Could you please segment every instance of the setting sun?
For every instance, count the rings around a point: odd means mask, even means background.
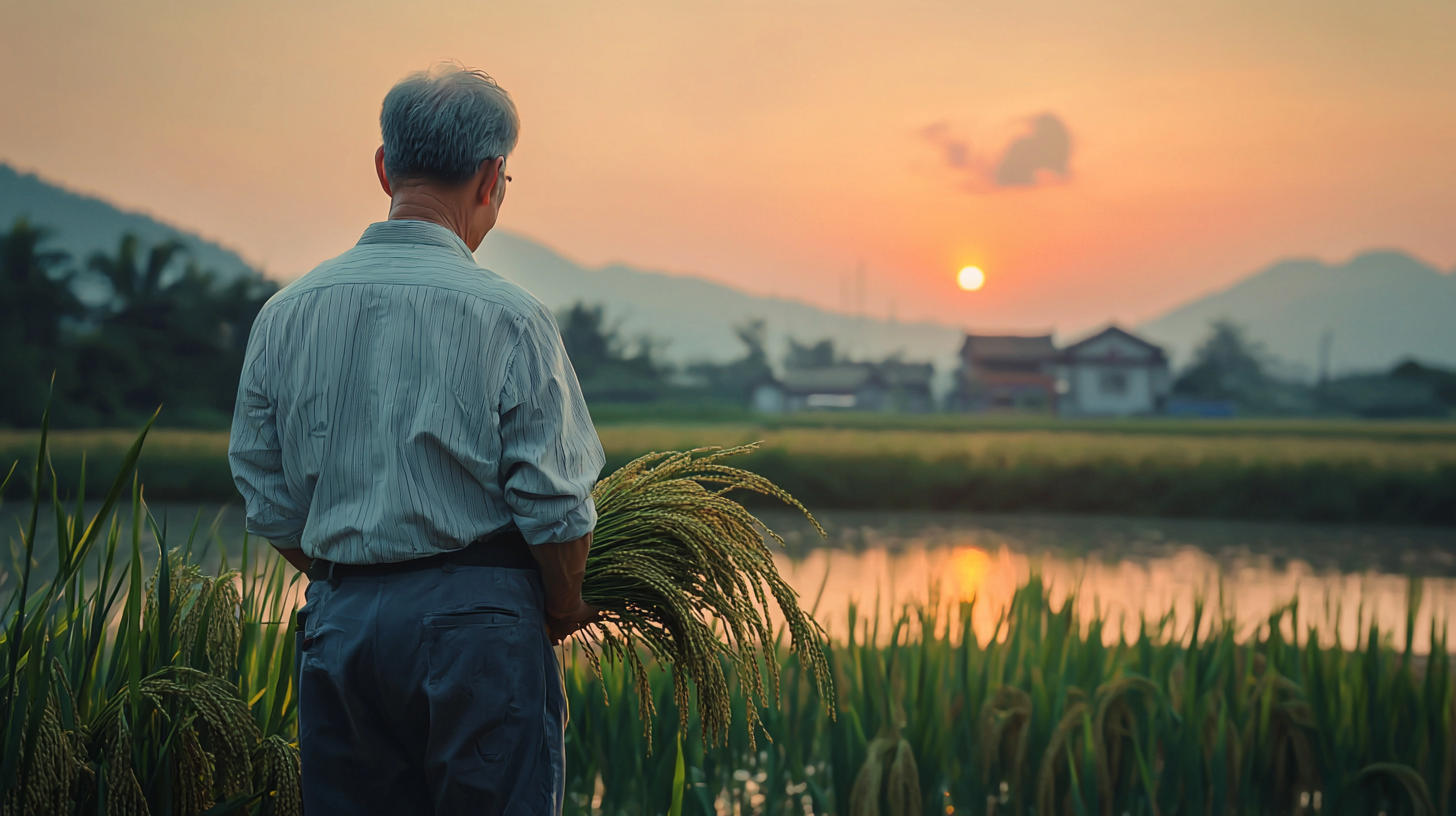
[[[973,291],[981,289],[985,281],[985,276],[981,269],[973,266],[968,266],[961,269],[958,274],[957,279],[959,285],[962,290]]]

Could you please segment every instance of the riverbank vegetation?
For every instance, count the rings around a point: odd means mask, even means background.
[[[844,415],[819,419],[786,417],[772,422],[623,422],[604,415],[599,427],[610,471],[647,452],[690,448],[707,439],[726,446],[763,440],[763,447],[743,464],[817,508],[1077,513],[1295,521],[1451,525],[1456,516],[1456,425],[1445,423],[1387,423],[1335,421],[1190,421],[1045,424],[1039,421],[983,420],[953,424],[948,417],[900,418],[877,425],[861,418]],[[227,462],[225,433],[166,429],[155,431],[141,461],[142,474],[154,499],[230,501],[235,495]],[[95,470],[115,468],[129,445],[130,433],[118,431],[67,431],[53,435],[51,456],[63,489],[74,491],[84,451]],[[33,449],[35,432],[0,431],[0,461],[16,461]]]

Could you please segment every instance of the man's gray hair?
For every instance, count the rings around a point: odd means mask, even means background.
[[[425,178],[454,184],[468,180],[486,159],[508,156],[517,143],[520,126],[517,111],[509,94],[484,72],[452,63],[440,63],[424,71],[412,73],[393,87],[384,98],[380,119],[384,148],[385,171],[391,180],[402,178]]]

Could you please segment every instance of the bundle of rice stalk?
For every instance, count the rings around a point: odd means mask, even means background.
[[[593,494],[599,516],[586,568],[582,597],[603,611],[602,621],[581,631],[589,643],[585,653],[599,671],[599,661],[623,662],[633,669],[644,729],[655,712],[643,653],[671,669],[681,729],[686,730],[692,683],[705,741],[726,740],[732,714],[725,661],[743,690],[750,744],[760,726],[757,708],[778,703],[778,645],[770,618],[770,599],[776,604],[790,636],[790,648],[810,670],[820,697],[828,706],[833,699],[831,674],[823,651],[824,631],[799,605],[798,595],[779,574],[766,540],[784,541],[727,494],[737,489],[773,497],[803,512],[822,537],[824,530],[802,504],[772,482],[756,474],[722,464],[723,459],[757,450],[757,443],[725,449],[715,447],[642,456],[599,482]]]

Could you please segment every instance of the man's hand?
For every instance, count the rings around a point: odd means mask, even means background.
[[[546,603],[545,616],[553,643],[559,643],[576,631],[599,618],[599,611],[583,601],[581,591],[592,535],[589,531],[585,536],[565,542],[535,544],[529,549],[539,565]]]
[[[547,616],[546,621],[552,644],[559,644],[579,630],[601,618],[600,610],[582,601],[577,610],[561,618]]]

